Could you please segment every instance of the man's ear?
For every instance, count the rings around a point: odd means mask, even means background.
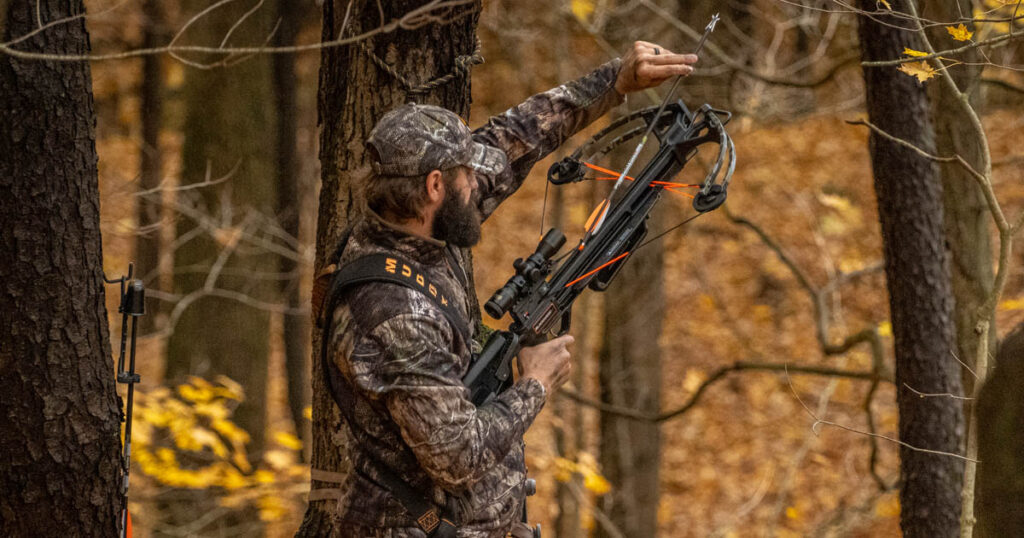
[[[441,170],[432,170],[426,177],[425,182],[427,198],[431,205],[443,201],[445,194],[445,186]]]

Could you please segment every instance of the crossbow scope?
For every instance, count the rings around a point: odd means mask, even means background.
[[[540,241],[534,253],[525,259],[519,258],[512,263],[516,272],[506,283],[503,287],[496,291],[484,305],[485,311],[493,318],[500,319],[507,311],[524,290],[543,281],[550,272],[551,263],[550,259],[567,242],[564,234],[559,230],[552,228]]]

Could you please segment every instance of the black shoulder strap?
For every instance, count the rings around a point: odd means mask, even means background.
[[[379,281],[393,283],[420,290],[434,301],[454,328],[462,334],[465,342],[469,342],[468,325],[451,302],[446,290],[427,280],[427,276],[418,270],[417,266],[400,257],[386,254],[378,254],[357,258],[334,273],[330,289],[327,295],[324,328],[321,339],[321,367],[331,395],[350,427],[356,427],[353,412],[355,401],[353,390],[349,382],[329,360],[329,352],[334,312],[343,290],[348,287],[359,283]],[[373,460],[380,474],[381,486],[389,490],[415,520],[417,525],[431,538],[455,538],[456,524],[450,508],[446,506],[440,511],[426,496],[417,491],[375,456],[371,449],[365,452]],[[344,242],[338,249],[344,248]]]
[[[366,282],[388,282],[404,286],[420,292],[429,297],[442,312],[453,328],[461,334],[466,345],[470,345],[469,321],[465,319],[452,301],[453,297],[442,285],[431,281],[418,265],[394,254],[373,254],[358,258],[348,263],[335,272],[328,297],[328,304],[332,303],[337,295],[347,287]],[[333,316],[333,310],[327,310],[326,315]]]

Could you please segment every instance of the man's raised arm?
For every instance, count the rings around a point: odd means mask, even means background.
[[[489,119],[487,123],[473,132],[473,140],[502,150],[506,153],[508,165],[501,173],[491,177],[478,175],[480,197],[479,208],[484,219],[490,215],[502,201],[517,190],[535,163],[556,149],[567,139],[622,102],[625,98],[613,89],[622,61],[616,58],[583,77],[531,97],[522,103]]]
[[[656,86],[675,75],[690,75],[698,57],[691,54],[675,54],[652,43],[637,41],[623,57],[606,63],[585,76],[529,98],[522,103],[489,119],[487,123],[473,132],[473,140],[495,147],[505,152],[509,166],[495,176],[478,175],[479,207],[483,218],[489,216],[501,202],[517,190],[534,165],[557,148],[566,140],[623,101],[625,94]]]

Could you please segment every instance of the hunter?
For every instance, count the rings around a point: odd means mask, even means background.
[[[383,116],[366,141],[372,168],[363,188],[366,208],[335,254],[337,267],[374,255],[387,255],[387,271],[419,285],[370,280],[343,288],[330,303],[329,334],[323,356],[330,389],[346,420],[353,470],[342,485],[335,521],[344,536],[392,538],[458,537],[467,538],[532,537],[533,533],[523,521],[527,484],[523,436],[549,397],[569,378],[571,335],[522,349],[518,356],[519,378],[512,387],[479,407],[471,405],[461,381],[480,345],[477,340],[480,329],[469,321],[475,305],[459,247],[472,247],[480,238],[481,222],[520,186],[535,163],[624,100],[627,94],[659,85],[670,77],[690,75],[698,56],[674,53],[640,40],[621,58],[608,62],[587,75],[531,97],[472,131],[458,115],[433,105],[405,104]]]

